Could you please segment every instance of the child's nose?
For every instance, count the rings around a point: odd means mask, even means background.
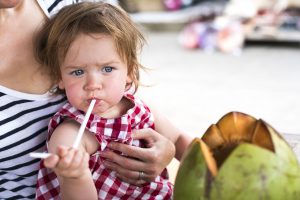
[[[89,76],[87,79],[87,81],[85,85],[85,89],[90,91],[97,90],[98,90],[102,88],[100,79],[98,78],[100,77],[94,76]]]

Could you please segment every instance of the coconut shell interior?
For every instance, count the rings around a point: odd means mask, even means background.
[[[275,152],[273,143],[271,135],[267,127],[267,124],[262,121],[263,120],[258,120],[253,117],[243,113],[239,112],[230,112],[221,118],[217,123],[210,126],[205,133],[202,138],[202,139],[207,145],[211,152],[218,169],[230,154],[239,144],[244,143],[250,143],[269,150]],[[210,167],[215,165],[213,163],[207,166]],[[211,170],[213,175],[215,174],[214,169]],[[206,161],[211,163],[212,158]],[[207,154],[206,158],[210,156]],[[203,151],[204,153],[207,151]]]

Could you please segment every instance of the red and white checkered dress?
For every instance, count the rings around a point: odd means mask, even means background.
[[[143,145],[137,140],[132,140],[131,135],[131,130],[133,129],[154,128],[154,123],[153,116],[147,106],[139,99],[130,94],[126,94],[125,97],[132,101],[134,105],[125,115],[115,119],[110,119],[102,118],[93,114],[90,117],[86,127],[90,132],[95,134],[100,146],[96,153],[90,156],[89,165],[96,188],[98,192],[98,199],[167,199],[171,199],[172,195],[173,186],[168,179],[168,173],[166,169],[152,182],[143,185],[139,187],[127,183],[122,181],[116,177],[116,173],[105,168],[102,163],[102,159],[98,152],[105,150],[109,142],[116,141],[130,145],[139,146]],[[61,199],[58,179],[53,171],[44,167],[43,162],[41,162],[38,175],[36,199],[40,200]],[[50,121],[48,130],[49,134],[48,138],[48,142],[54,129],[66,118],[70,118],[82,123],[84,118],[84,113],[75,108],[68,103],[66,103],[61,110],[56,113]]]

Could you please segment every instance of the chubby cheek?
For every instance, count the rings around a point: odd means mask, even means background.
[[[108,85],[107,86],[107,97],[111,100],[109,101],[113,104],[117,104],[122,98],[124,94],[125,90],[125,84],[126,86],[125,82],[120,83],[120,79],[119,81],[115,81]]]
[[[81,101],[79,100],[81,100],[78,90],[72,89],[71,90],[67,90],[66,93],[69,101],[73,106],[78,107],[78,105],[79,105]]]
[[[76,84],[68,84],[70,85],[65,85],[65,88],[64,88],[69,102],[75,107],[79,108],[80,109],[82,105],[81,106],[82,102],[82,94],[81,92],[82,90],[80,86]]]

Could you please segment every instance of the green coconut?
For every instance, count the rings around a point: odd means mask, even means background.
[[[197,200],[201,199],[212,200],[279,200],[285,199],[290,200],[300,200],[300,166],[294,153],[286,141],[282,138],[280,134],[264,121],[240,112],[231,112],[222,117],[217,123],[210,126],[201,139],[197,138],[190,144],[183,157],[175,180],[174,195],[174,200]]]

